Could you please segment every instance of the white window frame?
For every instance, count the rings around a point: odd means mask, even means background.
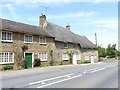
[[[5,31],[1,31],[1,41],[4,42],[13,42],[13,33],[11,32]],[[7,33],[7,37],[9,32],[11,35],[10,39],[11,37],[11,40],[2,40],[2,34],[3,32]],[[6,37],[5,36],[5,38],[6,38]]]
[[[97,57],[95,54],[94,58],[96,59]]]
[[[62,60],[69,60],[69,56],[67,52],[63,51],[65,52],[62,52]],[[63,55],[66,54],[66,56]],[[64,59],[64,57],[65,57],[65,58]]]
[[[34,35],[24,34],[24,43],[33,43],[33,36]],[[26,36],[32,36],[32,42],[26,42],[25,39]]]
[[[14,63],[14,53],[13,52],[0,52],[1,53],[3,53],[3,57],[1,55],[0,58],[4,58],[3,59],[3,62],[0,61],[0,64],[5,64]],[[9,62],[5,62],[4,59],[5,61],[5,53],[9,53],[8,54],[7,60],[8,59],[7,61]],[[9,58],[10,53],[12,53],[12,62],[10,62],[10,56]]]
[[[64,48],[67,48],[68,48],[68,47],[68,43],[65,43],[64,44]],[[67,45],[67,47],[65,47],[65,44]]]
[[[79,52],[77,53],[76,54],[76,59],[79,60],[81,59],[81,53]]]
[[[39,37],[39,44],[47,44],[46,39],[46,37],[40,36]],[[41,42],[41,37],[42,39],[45,38],[45,42]]]
[[[38,59],[39,57],[40,61],[47,61],[47,56],[47,52],[39,52],[38,55]],[[43,53],[46,53],[45,55],[46,59],[45,60],[42,56]],[[40,55],[41,55],[41,56],[40,57]]]

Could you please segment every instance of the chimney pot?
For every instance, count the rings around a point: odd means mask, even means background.
[[[43,27],[47,26],[46,15],[41,14],[41,16],[39,18],[39,26],[42,27]]]
[[[68,23],[66,26],[67,31],[68,30],[70,30],[70,25]]]

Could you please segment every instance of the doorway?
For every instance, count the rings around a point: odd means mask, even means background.
[[[32,68],[32,53],[25,53],[25,61],[26,59],[28,63],[27,63],[26,67],[28,68]]]

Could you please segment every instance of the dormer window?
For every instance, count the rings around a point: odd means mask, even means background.
[[[68,48],[68,43],[64,43],[64,48]]]
[[[41,35],[39,40],[41,41],[39,41],[41,45],[42,44],[47,44],[46,41],[46,37],[41,37]]]
[[[12,32],[10,32],[2,31],[1,34],[1,41],[8,42],[12,42]]]

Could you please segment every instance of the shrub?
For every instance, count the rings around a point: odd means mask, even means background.
[[[11,65],[6,65],[4,66],[3,66],[1,70],[9,70],[13,69],[13,66]]]
[[[85,62],[83,61],[78,61],[78,64],[83,64]]]
[[[37,67],[41,65],[41,63],[40,59],[34,59],[34,67]]]
[[[24,46],[21,46],[23,52],[25,52],[28,48],[28,46],[26,45],[22,45]]]
[[[84,61],[84,63],[90,63],[90,59],[89,61]]]
[[[51,66],[49,64],[42,64],[38,67],[44,67]]]
[[[21,63],[22,68],[26,69],[27,67],[27,65],[28,61],[26,60],[22,60]]]

